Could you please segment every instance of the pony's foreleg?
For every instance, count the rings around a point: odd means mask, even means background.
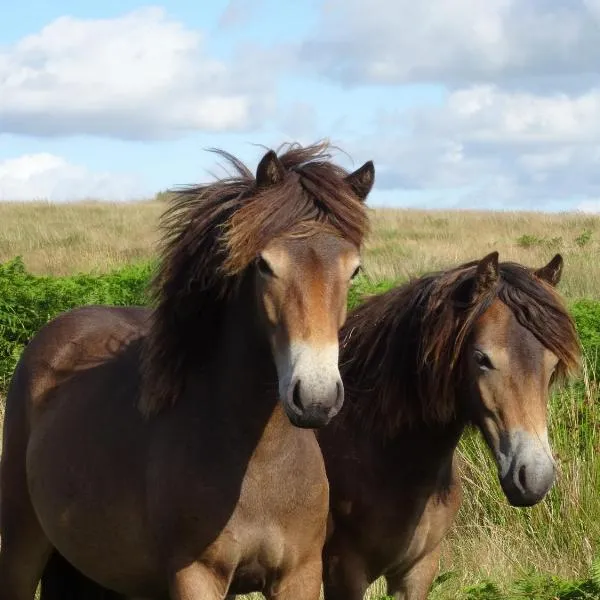
[[[388,584],[388,594],[392,596],[395,600],[426,600],[428,596],[431,586],[439,569],[439,561],[441,549],[441,545],[438,545],[434,550],[425,556],[418,562],[413,567],[409,572],[398,576],[394,575],[386,576]]]
[[[3,489],[0,517],[0,600],[34,600],[37,587],[52,549],[51,545],[38,522],[30,502],[28,495],[17,496]]]
[[[210,569],[201,563],[193,563],[183,568],[178,570],[172,575],[169,588],[171,600],[224,600],[233,575],[233,571],[227,578]]]
[[[341,536],[337,535],[330,540],[324,549],[324,600],[363,600],[365,594],[369,584],[364,563],[360,556],[352,550],[351,544],[347,541],[343,540]]]
[[[320,554],[313,559],[291,570],[283,575],[280,580],[276,582],[272,585],[270,590],[265,590],[264,594],[267,600],[293,599],[302,600],[319,600],[322,580],[322,559]]]
[[[32,532],[27,532],[22,539],[15,543],[2,539],[2,550],[0,554],[0,600],[34,600],[37,587],[51,550],[49,543],[44,537],[32,536]]]
[[[11,406],[8,397],[6,419],[11,418],[10,427],[4,427],[4,445],[0,471],[0,600],[33,600],[36,590],[52,548],[38,520],[30,499],[26,473],[26,464],[27,438],[24,432],[24,408],[19,404]]]

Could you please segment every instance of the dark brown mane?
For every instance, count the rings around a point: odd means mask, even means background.
[[[531,270],[514,263],[500,263],[498,284],[492,293],[475,296],[475,300],[468,301],[478,262],[470,262],[450,270],[427,275],[368,300],[350,314],[341,334],[340,362],[347,395],[345,413],[360,412],[360,418],[382,433],[391,435],[401,424],[434,423],[444,424],[452,419],[456,411],[461,373],[460,357],[476,322],[496,297],[508,306],[520,323],[560,359],[555,377],[562,378],[573,373],[579,366],[580,348],[574,323],[555,289],[533,275]],[[376,389],[380,391],[368,399],[360,398]]]
[[[259,188],[252,172],[238,159],[223,151],[215,151],[228,162],[234,173],[229,177],[209,184],[184,188],[175,195],[170,206],[163,216],[162,227],[164,233],[160,264],[151,288],[156,302],[151,329],[146,342],[143,370],[144,387],[139,408],[146,414],[151,414],[174,402],[181,391],[185,370],[191,359],[197,369],[204,364],[216,340],[224,308],[235,292],[242,277],[259,252],[275,238],[285,235],[308,235],[323,227],[329,228],[360,248],[368,228],[367,210],[344,179],[348,174],[344,169],[330,162],[329,147],[325,142],[305,147],[293,144],[282,147],[279,159],[285,170],[285,175],[279,184]]]

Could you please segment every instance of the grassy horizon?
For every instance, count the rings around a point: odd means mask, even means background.
[[[482,257],[492,250],[500,251],[500,260],[514,260],[532,266],[545,265],[557,251],[565,257],[565,271],[560,290],[569,298],[600,298],[600,216],[576,213],[554,213],[463,211],[371,208],[372,232],[366,243],[363,260],[366,274],[372,279],[400,280],[429,271]],[[76,203],[54,204],[46,202],[0,202],[0,263],[22,255],[27,268],[34,274],[65,275],[81,272],[106,272],[129,263],[153,258],[160,235],[158,224],[160,215],[167,205],[162,194],[157,199],[124,203],[84,201]]]

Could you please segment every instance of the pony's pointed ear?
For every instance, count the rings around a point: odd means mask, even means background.
[[[368,161],[355,171],[346,176],[345,180],[350,186],[354,192],[363,203],[365,201],[372,188],[374,183],[375,173],[374,163],[372,161]]]
[[[562,257],[560,254],[556,254],[548,264],[534,271],[534,275],[554,287],[557,286],[560,281],[562,274],[564,262]]]
[[[257,167],[256,176],[256,184],[258,188],[267,187],[281,183],[285,177],[285,169],[274,150],[269,150],[263,157]]]
[[[476,270],[475,279],[475,293],[480,294],[488,291],[496,286],[498,279],[498,263],[499,255],[497,251],[494,251],[483,258],[479,263]]]
[[[476,270],[474,276],[466,278],[457,288],[453,294],[453,298],[457,306],[462,307],[469,306],[478,301],[481,296],[494,289],[497,284],[499,272],[498,261],[498,252],[494,251],[483,258],[480,262],[469,263],[473,265],[477,264]]]

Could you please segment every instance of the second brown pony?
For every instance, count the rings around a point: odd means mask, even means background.
[[[324,549],[325,600],[361,600],[369,584],[383,575],[387,579],[388,593],[398,599],[425,600],[437,570],[441,542],[453,521],[461,501],[461,489],[454,452],[467,424],[477,425],[494,455],[502,488],[511,505],[524,506],[539,503],[554,482],[555,469],[547,433],[546,412],[550,385],[578,368],[579,344],[573,323],[554,287],[560,279],[563,263],[558,254],[547,266],[534,270],[512,263],[499,263],[496,251],[480,260],[420,278],[367,301],[350,315],[342,332],[340,366],[346,389],[346,403],[336,421],[318,433],[330,483],[333,532]]]
[[[317,600],[321,583],[321,554],[328,509],[328,487],[321,455],[312,428],[324,426],[343,406],[343,388],[338,369],[338,330],[344,321],[348,285],[359,264],[359,250],[368,224],[364,203],[375,176],[372,162],[349,174],[330,162],[323,146],[293,147],[279,157],[271,150],[260,160],[255,177],[237,160],[228,156],[236,171],[235,177],[180,193],[165,219],[165,241],[156,283],[157,307],[153,313],[144,309],[91,307],[70,311],[50,322],[28,344],[12,378],[6,405],[1,472],[1,504],[0,599],[32,600],[49,558],[57,551],[82,573],[106,588],[131,596],[157,595],[175,600],[220,600],[229,590]],[[77,596],[55,579],[41,590],[61,598]]]

